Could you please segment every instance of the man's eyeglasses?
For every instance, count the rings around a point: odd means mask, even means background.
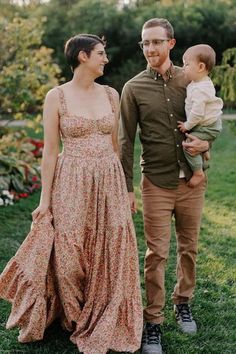
[[[139,45],[142,50],[147,50],[151,43],[154,47],[159,47],[165,42],[171,40],[169,39],[154,39],[150,41],[147,40],[138,42]]]

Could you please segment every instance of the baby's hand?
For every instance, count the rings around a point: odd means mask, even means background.
[[[184,122],[180,121],[176,122],[179,124],[177,126],[182,133],[188,132],[187,131],[187,130],[184,125]]]

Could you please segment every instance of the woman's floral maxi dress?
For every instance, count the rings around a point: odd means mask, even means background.
[[[63,143],[63,151],[58,157],[53,184],[51,210],[40,222],[36,223],[16,254],[9,262],[0,277],[0,296],[12,303],[12,310],[6,328],[20,327],[19,342],[28,342],[42,339],[46,328],[57,316],[61,320],[63,327],[72,332],[71,341],[77,345],[79,350],[86,354],[105,354],[109,349],[120,352],[133,352],[139,348],[142,329],[142,311],[139,280],[137,247],[123,171],[119,160],[113,149],[112,134],[115,118],[114,105],[110,88],[105,86],[111,105],[111,111],[99,119],[70,115],[68,111],[63,89],[58,87],[60,102],[60,130]]]

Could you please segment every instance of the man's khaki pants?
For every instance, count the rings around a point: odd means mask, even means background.
[[[171,226],[172,214],[175,218],[175,224],[177,243],[177,282],[172,295],[173,302],[176,304],[188,302],[193,295],[195,285],[196,269],[197,244],[204,198],[206,183],[205,181],[194,188],[188,187],[184,178],[179,179],[179,184],[177,189],[168,189],[157,187],[150,182],[147,177],[143,176],[141,186],[143,206],[144,226],[147,248],[145,260],[145,281],[147,301],[147,305],[144,311],[144,320],[147,322],[162,323],[164,319],[163,310],[165,303],[165,267],[169,252],[169,248],[171,235]]]

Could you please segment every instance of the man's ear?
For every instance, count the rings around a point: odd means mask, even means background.
[[[78,55],[78,60],[80,64],[86,62],[86,61],[88,58],[87,53],[86,52],[81,50]]]
[[[177,39],[173,38],[169,40],[169,48],[171,49],[175,46],[176,42],[176,40]]]

